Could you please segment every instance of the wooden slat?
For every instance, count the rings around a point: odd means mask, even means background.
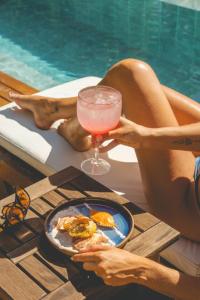
[[[24,187],[31,184],[33,181],[25,174],[24,174],[17,169],[13,166],[12,166],[5,161],[0,161],[0,178],[8,182],[13,186],[19,185]]]
[[[54,207],[55,207],[65,201],[66,201],[66,197],[63,196],[59,194],[55,191],[50,191],[52,192],[47,193],[42,196],[42,199],[44,199]]]
[[[54,208],[48,204],[48,203],[43,200],[39,198],[35,199],[35,200],[31,202],[31,206],[30,206],[34,211],[35,212],[41,216],[44,216]]]
[[[33,278],[43,287],[48,291],[52,291],[54,290],[63,284],[63,281],[45,265],[35,257],[31,255],[19,262],[19,266],[29,274]]]
[[[33,231],[37,233],[41,233],[43,230],[44,219],[43,219],[40,217],[35,213],[31,210],[29,209],[27,213],[26,218],[24,222],[27,226],[31,228]]]
[[[77,188],[72,185],[72,184],[67,183],[63,185],[58,188],[57,190],[62,194],[69,199],[74,199],[81,198],[85,197],[85,195],[78,191]]]
[[[65,255],[61,253],[50,244],[45,237],[46,236],[42,236],[40,239],[38,246],[38,250],[36,254],[35,255],[39,257],[42,261],[46,261],[44,262],[57,273],[66,279],[75,281],[79,281],[81,280],[78,265],[77,263],[72,262],[70,258],[69,258]]]
[[[9,166],[13,169],[16,170],[21,173],[21,177],[23,174],[24,178],[25,176],[29,178],[29,184],[40,180],[46,176],[22,160],[6,150],[2,147],[0,145],[0,156],[6,163]]]
[[[78,268],[76,267],[75,263],[71,262],[69,258],[68,260],[67,257],[65,257],[58,252],[52,251],[52,253],[47,255],[44,255],[44,253],[36,252],[35,256],[38,258],[57,274],[61,277],[64,281],[71,280],[71,281],[81,279],[80,276],[80,272]],[[53,254],[55,254],[54,256],[53,258]]]
[[[132,215],[138,214],[143,212],[143,210],[135,205],[133,202],[128,202],[123,205],[129,210]]]
[[[19,241],[18,241],[13,237],[7,233],[5,232],[1,232],[0,235],[0,250],[2,250],[7,253],[8,252],[12,251],[14,249],[20,245]]]
[[[0,98],[0,106],[1,106],[5,105],[9,103],[9,101],[1,97]]]
[[[12,299],[17,300],[27,299],[32,300],[37,300],[41,298],[45,295],[45,292],[35,283],[24,273],[19,269],[8,259],[0,255],[0,286]],[[2,299],[1,296],[1,291],[0,294],[0,299]]]
[[[57,264],[59,263],[53,262],[45,258],[44,257],[44,256],[40,254],[42,253],[36,252],[35,257],[36,257],[43,262],[43,264],[47,265],[48,268],[54,271],[55,274],[59,275],[59,277],[61,277],[63,281],[67,281],[68,277],[68,274],[66,266],[62,265]]]
[[[15,249],[14,250],[7,253],[7,257],[9,257],[12,261],[15,264],[19,262],[28,256],[37,252],[38,250],[39,237],[37,237],[20,246]]]
[[[33,238],[35,235],[32,230],[31,230],[22,223],[23,224],[19,224],[15,226],[12,227],[10,231],[11,231],[12,235],[16,237],[20,242],[24,243]]]
[[[11,298],[7,292],[1,287],[0,288],[0,299],[3,300],[13,300],[13,298]]]
[[[166,224],[162,222],[159,222],[159,223],[147,230],[143,233],[139,235],[135,238],[127,243],[124,248],[125,249],[131,252],[141,256],[148,257],[153,255],[156,253],[160,252],[163,248],[168,246],[168,244],[173,242],[178,238],[179,234],[180,233]]]
[[[83,192],[89,196],[95,197],[99,197],[106,198],[113,200],[119,203],[124,204],[128,202],[128,200],[111,191],[111,190],[84,174],[83,173],[80,177],[76,178],[71,181],[73,185],[77,188],[82,192]]]
[[[140,232],[142,231],[138,230],[135,226],[132,234],[130,238],[130,239],[134,238],[140,234],[142,233]]]
[[[7,188],[7,184],[6,186],[5,181],[0,180],[0,199],[4,198],[9,195]]]
[[[69,167],[49,177],[43,179],[35,184],[34,184],[27,188],[27,192],[28,191],[31,198],[32,199],[37,198],[41,196],[46,193],[54,190],[61,185],[62,185],[67,182],[69,182],[74,179],[78,177],[82,174],[81,171],[73,167]]]
[[[70,280],[77,281],[81,280],[79,268],[77,268],[77,264],[73,262],[65,255],[59,252],[55,249],[49,244],[44,236],[40,237],[42,238],[37,237],[28,242],[12,251],[6,254],[11,259],[14,264],[18,263],[23,260],[27,257],[34,254],[35,258],[36,257],[46,265],[65,281]]]
[[[2,98],[10,102],[9,95],[9,93],[12,89],[8,86],[3,83],[2,84],[0,80],[0,94],[1,98]]]
[[[135,214],[134,217],[135,224],[139,229],[144,231],[155,225],[161,221],[152,215],[146,212],[140,212],[142,213]]]
[[[70,282],[68,282],[53,292],[43,298],[43,299],[48,300],[81,300],[85,299],[85,296],[76,289],[74,285]]]
[[[73,167],[69,167],[49,177],[47,177],[37,182],[26,188],[26,189],[30,196],[31,200],[41,197],[44,194],[54,190],[59,186],[76,178],[82,174],[79,170]],[[2,208],[1,207],[10,203],[13,201],[13,195],[10,196],[5,198],[0,202],[0,209]]]
[[[38,92],[38,90],[16,79],[0,71],[0,82],[5,85],[23,94],[30,94]]]
[[[44,174],[43,174],[22,160],[6,150],[1,147],[0,148],[0,152],[4,154],[4,161],[14,169],[16,169],[22,173],[20,174],[26,176],[30,179],[30,183],[29,184],[40,180],[44,178],[45,177]]]

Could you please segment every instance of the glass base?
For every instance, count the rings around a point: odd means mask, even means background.
[[[111,167],[109,163],[103,159],[98,159],[98,161],[97,161],[93,158],[89,158],[91,159],[84,160],[81,164],[81,168],[86,174],[93,175],[103,175],[109,172],[110,168]]]

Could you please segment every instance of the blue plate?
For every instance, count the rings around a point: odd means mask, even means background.
[[[81,214],[89,217],[90,213],[90,210],[103,211],[110,213],[113,217],[116,225],[116,228],[113,229],[100,226],[97,227],[109,238],[110,243],[114,246],[118,247],[122,247],[127,242],[131,235],[134,228],[134,223],[133,218],[131,214],[127,208],[120,204],[116,202],[109,199],[101,198],[86,197],[86,198],[77,199],[73,199],[69,201],[63,203],[55,208],[47,217],[45,221],[45,233],[50,243],[54,245],[57,249],[65,253],[70,255],[74,253],[74,252],[68,249],[67,250],[62,247],[61,248],[53,237],[52,239],[52,231],[55,226],[53,223],[53,221],[57,216],[71,207],[71,208],[76,210],[77,214]]]

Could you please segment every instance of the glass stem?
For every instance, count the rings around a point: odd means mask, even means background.
[[[100,135],[95,135],[97,136],[93,136],[94,152],[95,163],[98,164],[99,162],[99,145],[102,139],[102,136]]]
[[[98,163],[99,161],[99,148],[100,147],[96,146],[95,145],[94,152],[95,163]]]

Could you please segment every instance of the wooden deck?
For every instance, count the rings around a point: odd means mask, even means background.
[[[13,192],[13,186],[19,185],[26,186],[30,185],[31,183],[35,182],[44,177],[43,175],[5,150],[0,147],[0,200],[4,197]],[[0,71],[0,106],[6,105],[10,102],[8,94],[10,90],[14,91],[21,94],[29,94],[36,93],[38,90],[27,85],[18,80],[17,80],[6,74]]]

